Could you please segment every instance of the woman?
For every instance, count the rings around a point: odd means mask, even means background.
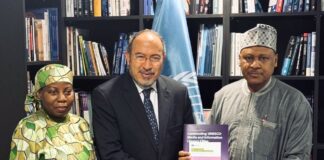
[[[57,64],[51,64],[42,68],[36,73],[34,90],[31,95],[27,95],[25,108],[30,112],[30,110],[35,111],[27,117],[22,119],[17,126],[13,134],[11,145],[10,160],[17,159],[47,159],[68,160],[72,159],[79,160],[89,160],[95,159],[95,153],[91,137],[88,123],[81,117],[69,113],[74,100],[74,93],[72,84],[73,80],[73,74],[69,68],[63,65]]]

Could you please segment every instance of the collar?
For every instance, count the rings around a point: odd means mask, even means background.
[[[44,117],[49,121],[55,123],[64,123],[69,121],[70,117],[70,113],[67,113],[66,117],[63,118],[65,119],[60,120],[56,120],[49,116],[46,111],[45,111],[42,107],[39,111],[40,114],[44,116],[42,117]]]
[[[247,95],[251,94],[255,94],[257,96],[262,95],[266,93],[272,89],[276,81],[276,79],[272,77],[271,77],[265,86],[260,89],[259,91],[255,92],[252,93],[249,89],[248,86],[246,79],[243,79],[242,84],[242,88],[244,93]]]
[[[157,92],[157,88],[156,81],[149,87],[146,87],[144,88],[137,84],[136,81],[133,80],[133,82],[134,82],[139,94],[142,93],[143,90],[151,87],[155,92]]]

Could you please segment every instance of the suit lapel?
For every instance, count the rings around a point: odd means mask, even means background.
[[[140,96],[134,82],[129,74],[130,73],[125,73],[123,80],[124,80],[123,85],[124,83],[123,96],[123,97],[127,103],[131,110],[134,114],[137,120],[143,128],[139,128],[144,131],[145,136],[142,137],[150,137],[150,140],[152,145],[156,151],[158,150],[155,144],[153,139],[153,135],[151,127],[149,124],[144,108],[143,103],[141,100]]]
[[[170,91],[167,86],[164,80],[160,77],[157,82],[158,98],[159,117],[159,154],[161,154],[164,146],[163,147],[163,142],[165,139],[169,117],[171,112],[172,112],[172,107],[173,105],[171,101],[170,95]]]

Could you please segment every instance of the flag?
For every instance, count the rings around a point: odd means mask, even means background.
[[[185,14],[185,10],[183,0],[158,0],[154,17],[153,24],[152,28],[162,36],[165,42],[166,55],[166,59],[162,73],[164,75],[171,77],[185,85],[188,89],[189,94],[192,105],[195,121],[198,125],[204,123],[203,109],[199,89],[196,72],[195,71],[191,45],[188,30]]]

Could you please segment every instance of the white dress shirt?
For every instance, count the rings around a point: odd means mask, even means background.
[[[152,89],[150,95],[150,99],[153,105],[154,113],[157,121],[158,127],[159,125],[159,121],[158,106],[158,98],[157,89],[156,82],[154,82],[151,87]],[[147,88],[143,88],[141,87],[135,82],[136,87],[138,91],[138,92],[140,95],[142,102],[144,102],[144,93],[143,95],[142,91]],[[148,88],[150,88],[149,86]]]

